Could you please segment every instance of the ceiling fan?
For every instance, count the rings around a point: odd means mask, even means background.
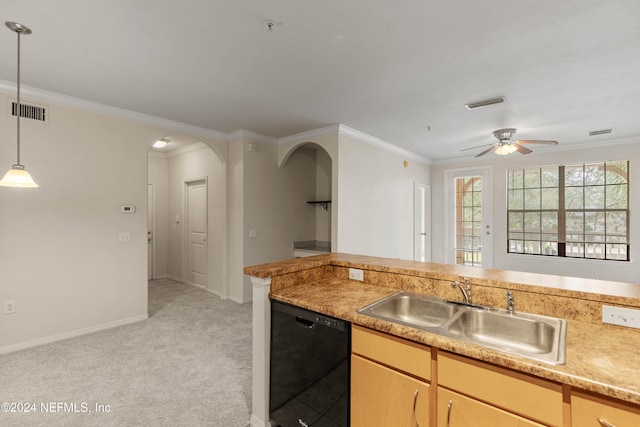
[[[533,151],[521,144],[525,144],[557,145],[558,141],[542,140],[521,140],[511,141],[512,135],[516,133],[516,128],[507,128],[505,129],[500,129],[493,132],[493,135],[498,139],[498,143],[488,144],[464,149],[460,151],[465,151],[491,145],[489,148],[476,155],[475,157],[479,157],[491,152],[504,156],[517,151],[523,154],[528,154]]]

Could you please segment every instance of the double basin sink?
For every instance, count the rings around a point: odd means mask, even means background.
[[[566,321],[557,318],[518,312],[511,313],[501,309],[476,306],[431,296],[402,291],[361,308],[358,312],[379,319],[407,326],[515,355],[529,358],[534,360],[556,365],[565,364],[566,334]]]

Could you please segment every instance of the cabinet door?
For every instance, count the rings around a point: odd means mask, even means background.
[[[351,427],[417,427],[427,427],[429,422],[429,384],[398,372],[356,355],[352,355],[351,376]]]
[[[461,395],[438,386],[437,407],[437,427],[466,427],[470,426],[477,427],[544,427],[543,425],[470,398]]]
[[[513,371],[445,352],[438,352],[438,384],[461,393],[520,415],[554,427],[560,427],[563,423],[562,388],[560,384],[526,375]]]
[[[640,406],[625,403],[572,390],[571,403],[572,426],[577,427],[636,427],[640,426]]]
[[[431,367],[430,363],[431,351],[430,347],[376,331],[364,328],[357,325],[352,325],[352,352],[369,359],[379,362],[384,365],[390,366],[397,370],[427,381],[431,378]]]

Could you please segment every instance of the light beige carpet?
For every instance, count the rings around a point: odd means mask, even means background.
[[[4,403],[0,417],[0,426],[211,426],[232,427],[249,425],[251,398],[251,305],[224,301],[200,289],[165,279],[149,282],[149,320],[93,334],[0,356],[0,402],[14,403],[13,409],[32,410],[28,413],[6,412]]]

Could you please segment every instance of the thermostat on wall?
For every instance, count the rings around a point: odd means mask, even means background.
[[[136,207],[133,205],[125,205],[121,206],[121,211],[122,213],[131,214],[136,212]]]

